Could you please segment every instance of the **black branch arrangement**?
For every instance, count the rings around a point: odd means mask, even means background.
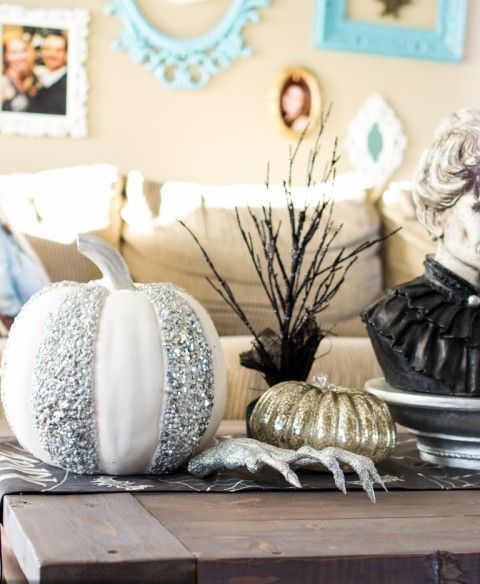
[[[314,361],[320,343],[331,331],[323,329],[317,319],[328,306],[343,285],[348,273],[361,253],[385,239],[381,237],[367,241],[350,250],[343,247],[332,257],[329,253],[342,228],[342,224],[336,225],[332,219],[333,198],[327,193],[311,203],[307,201],[295,207],[293,180],[294,168],[299,150],[304,141],[305,129],[294,148],[290,148],[287,178],[282,181],[290,233],[290,254],[280,253],[278,242],[282,223],[274,220],[271,203],[254,210],[247,208],[253,227],[251,231],[247,230],[236,207],[236,220],[246,251],[275,315],[277,331],[269,328],[258,331],[236,298],[231,286],[222,276],[212,261],[204,245],[184,222],[180,222],[194,239],[213,274],[207,281],[245,325],[253,337],[251,350],[240,354],[241,365],[259,371],[269,386],[288,380],[306,380]],[[320,127],[308,156],[306,174],[306,187],[313,187],[316,183],[315,177],[322,138],[331,109],[321,118]],[[338,159],[336,138],[329,160],[324,164],[320,179],[322,183],[333,184]],[[305,258],[307,250],[312,251],[310,263],[306,265]],[[265,186],[269,188],[269,167]]]

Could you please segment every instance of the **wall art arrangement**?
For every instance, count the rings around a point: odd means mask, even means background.
[[[114,49],[128,52],[133,61],[151,71],[162,86],[173,89],[199,89],[205,87],[213,77],[228,67],[238,58],[250,56],[253,50],[246,45],[242,35],[245,26],[260,19],[259,9],[270,6],[270,0],[232,0],[224,16],[214,28],[205,34],[189,39],[176,38],[161,31],[150,22],[142,12],[135,0],[112,0],[107,6],[106,13],[119,16],[124,26],[121,36],[113,45]],[[182,5],[190,2],[177,2]]]
[[[82,9],[28,9],[14,5],[0,5],[0,24],[2,40],[2,71],[0,100],[0,132],[30,136],[71,136],[77,138],[87,136],[86,103],[88,84],[84,65],[87,55],[87,38],[89,15],[87,11]]]
[[[291,138],[297,140],[302,133],[311,133],[317,129],[321,111],[321,94],[318,80],[312,73],[305,69],[294,67],[283,69],[278,75],[269,97],[269,107],[270,113],[282,133]]]
[[[402,164],[407,143],[407,138],[404,133],[402,124],[392,108],[380,94],[374,94],[366,101],[350,124],[345,143],[349,160],[355,169],[365,174],[372,183],[378,187],[383,186],[396,169]]]
[[[455,62],[462,60],[464,49],[464,42],[468,4],[466,0],[439,0],[435,2],[426,2],[419,0],[385,0],[365,2],[365,0],[317,0],[316,5],[314,44],[319,48],[413,58]]]

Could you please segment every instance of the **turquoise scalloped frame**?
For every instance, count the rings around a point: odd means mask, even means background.
[[[127,51],[134,62],[153,72],[159,83],[167,88],[199,89],[205,87],[213,76],[230,66],[237,58],[250,56],[253,50],[245,44],[242,34],[244,27],[250,23],[259,21],[259,9],[268,7],[271,0],[232,0],[225,14],[218,24],[206,34],[190,39],[179,39],[164,33],[150,23],[140,9],[135,0],[111,0],[106,7],[106,12],[119,17],[123,23],[124,27],[120,37],[113,45],[113,49]]]
[[[347,20],[347,0],[317,0],[316,5],[314,40],[314,45],[318,48],[346,51],[442,61],[457,62],[463,58],[468,4],[467,0],[438,0],[437,24],[434,30],[406,27],[390,26]]]

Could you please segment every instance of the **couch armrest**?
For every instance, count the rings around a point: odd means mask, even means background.
[[[383,376],[369,339],[354,337],[332,337],[324,340],[321,344],[317,358],[312,369],[311,376],[321,372],[329,373],[332,383],[350,387],[363,388],[365,381],[371,378]],[[250,348],[251,336],[235,336],[233,337],[220,337],[225,356],[227,371],[227,405],[223,419],[243,419],[245,415],[245,408],[250,402],[260,396],[266,385],[261,376],[256,372],[240,366],[238,354]]]

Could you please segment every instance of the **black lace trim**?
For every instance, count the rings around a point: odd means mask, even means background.
[[[477,294],[477,292],[471,284],[446,268],[439,263],[430,256],[428,256],[424,262],[425,268],[425,278],[433,284],[437,288],[445,293],[448,297],[458,297],[458,300],[469,298],[468,296]]]
[[[480,391],[480,308],[468,307],[467,298],[477,292],[470,284],[444,268],[429,257],[425,263],[426,271],[424,275],[389,292],[386,297],[370,307],[362,314],[362,318],[374,334],[383,338],[392,351],[402,356],[413,370],[443,382],[450,386],[455,393],[470,394]]]

